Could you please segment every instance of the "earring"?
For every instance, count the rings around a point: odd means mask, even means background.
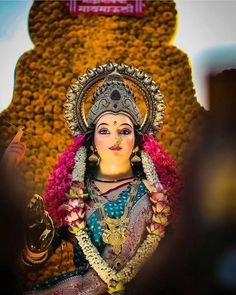
[[[131,161],[132,164],[135,163],[141,162],[141,158],[140,157],[136,155],[136,151],[137,153],[139,149],[137,146],[133,151],[134,155],[132,156]]]
[[[91,149],[92,153],[89,157],[88,160],[91,162],[98,163],[99,162],[99,158],[95,153],[96,149],[92,146],[90,146],[90,151]]]

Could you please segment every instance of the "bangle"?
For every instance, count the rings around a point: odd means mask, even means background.
[[[26,245],[24,250],[25,252],[25,254],[28,258],[28,256],[35,260],[41,259],[44,255],[45,254],[47,253],[48,249],[40,252],[38,253],[34,252],[29,249],[27,245]]]
[[[47,252],[43,254],[42,258],[38,259],[34,259],[28,255],[26,253],[24,249],[22,252],[22,260],[24,264],[28,266],[37,265],[43,263],[48,257],[48,251],[45,251]]]

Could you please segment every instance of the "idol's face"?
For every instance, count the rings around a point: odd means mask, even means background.
[[[95,131],[94,143],[101,160],[112,163],[120,161],[123,162],[130,161],[130,157],[132,153],[134,146],[135,141],[134,128],[133,124],[130,118],[124,114],[116,114],[108,113],[100,117],[96,124]]]

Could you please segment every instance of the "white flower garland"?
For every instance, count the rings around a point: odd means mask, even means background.
[[[109,267],[107,263],[100,255],[100,254],[97,249],[92,243],[90,238],[85,230],[80,230],[76,235],[77,240],[85,255],[87,260],[88,260],[91,267],[97,272],[101,279],[109,285],[112,278],[116,275],[116,271]]]
[[[87,154],[86,147],[83,146],[79,148],[80,149],[76,152],[75,159],[75,163],[74,168],[72,174],[72,181],[84,182],[84,177],[86,166],[86,158]]]
[[[157,174],[155,170],[155,167],[153,162],[149,154],[142,150],[141,153],[141,157],[142,161],[143,169],[148,181],[152,184],[160,181]]]
[[[144,151],[142,149],[141,153],[141,157],[142,161],[143,169],[148,181],[156,188],[158,188],[158,190],[164,192],[164,188],[163,187],[156,171],[155,168],[154,164],[150,155]]]
[[[118,272],[112,269],[107,263],[100,255],[96,247],[92,243],[86,231],[80,230],[76,235],[78,242],[91,266],[98,274],[104,282],[106,282],[109,287],[112,281],[118,282],[127,283],[133,279],[141,267],[148,258],[153,254],[156,249],[161,238],[156,235],[148,234],[146,238],[139,248],[136,253],[123,269]]]

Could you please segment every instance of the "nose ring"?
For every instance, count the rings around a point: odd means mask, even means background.
[[[122,138],[118,138],[116,142],[116,145],[119,146],[120,146],[121,142],[122,142]]]

